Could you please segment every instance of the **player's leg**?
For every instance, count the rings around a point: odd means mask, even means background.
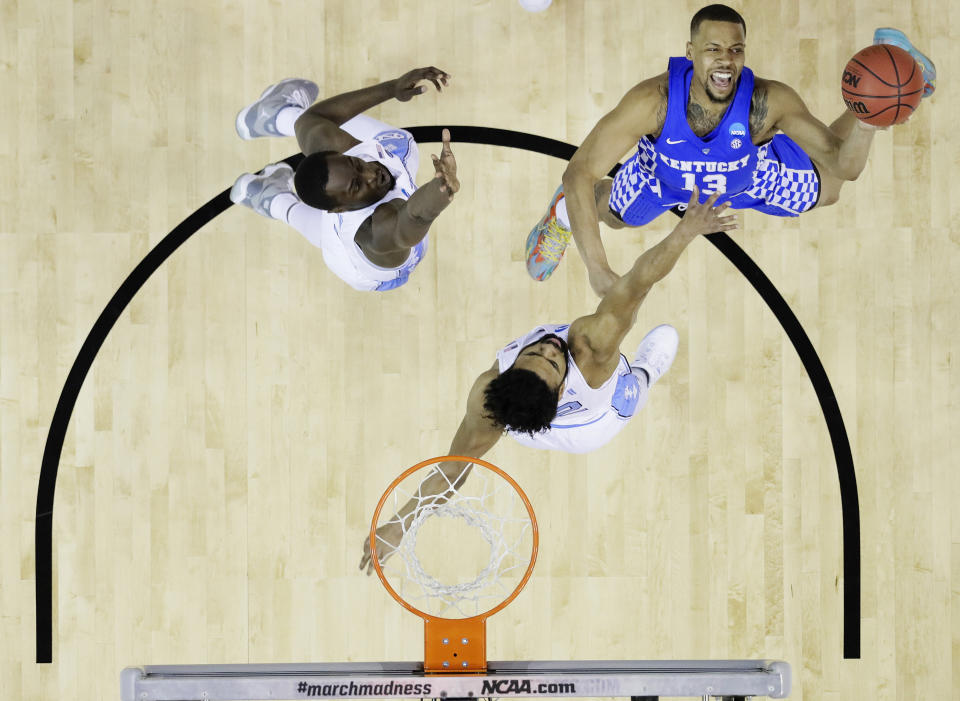
[[[817,166],[820,177],[820,192],[816,207],[821,208],[835,204],[839,199],[841,189],[846,181],[828,174],[818,163]],[[830,130],[842,140],[846,139],[856,124],[858,118],[849,110],[845,109],[841,115],[830,124]]]
[[[236,180],[230,192],[230,198],[234,203],[243,205],[268,218],[286,220],[282,210],[299,202],[294,190],[293,177],[294,171],[288,164],[281,162],[274,164],[270,164],[256,174],[245,173]]]
[[[649,389],[669,370],[677,354],[679,343],[679,335],[676,329],[668,324],[661,324],[650,331],[645,335],[638,347],[634,359],[630,364],[632,373],[640,380],[641,395],[640,400],[633,411],[638,411],[645,405]]]
[[[628,226],[610,207],[610,196],[613,184],[613,178],[604,178],[597,183],[595,187],[595,199],[600,222],[613,229],[621,229]]]
[[[283,222],[293,227],[315,246],[320,246],[319,234],[325,213],[303,203],[296,194],[293,182],[293,169],[283,162],[269,165],[256,174],[245,173],[238,178],[230,192],[230,198],[234,203],[246,206],[265,217]]]
[[[595,186],[595,198],[599,220],[614,229],[642,226],[678,204],[685,203],[689,197],[684,193],[667,192],[655,177],[645,171],[635,155],[617,173],[613,179],[607,178],[601,179]],[[559,263],[572,238],[562,186],[556,190],[545,215],[529,233],[526,244],[526,261],[528,273],[536,280],[546,280]]]
[[[670,368],[676,356],[679,345],[679,335],[673,326],[666,324],[661,324],[647,333],[639,344],[633,360],[629,365],[631,372],[619,375],[610,406],[616,411],[618,430],[630,419],[645,407],[652,387]],[[604,442],[612,438],[611,434]]]
[[[528,235],[526,246],[527,272],[536,280],[546,280],[557,266],[572,238],[565,197],[561,186],[555,192],[546,213]],[[604,177],[595,186],[595,199],[599,220],[614,229],[624,228],[624,222],[611,212],[609,203],[613,179]]]
[[[931,59],[917,49],[902,31],[892,28],[879,28],[875,30],[873,43],[893,45],[905,50],[915,59],[922,69],[925,85],[923,98],[927,98],[934,93],[936,80],[936,70],[935,65]]]
[[[818,171],[820,175],[820,195],[816,207],[822,208],[836,203],[839,199],[841,189],[846,181],[827,174],[821,166],[817,164]],[[830,124],[830,130],[842,140],[846,139],[858,121],[854,113],[845,108],[841,115]]]
[[[824,176],[823,172],[797,144],[784,134],[778,133],[758,150],[757,164],[752,175],[751,187],[742,192],[730,195],[729,202],[733,209],[751,209],[775,216],[786,217],[798,216],[828,199],[835,199],[835,194],[826,191],[833,188],[839,189],[839,184]]]
[[[319,93],[319,87],[313,82],[305,79],[289,78],[267,87],[258,99],[245,107],[238,113],[235,124],[238,135],[245,140],[269,136],[294,136],[294,122],[316,99]]]

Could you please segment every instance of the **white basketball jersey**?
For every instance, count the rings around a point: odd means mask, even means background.
[[[532,436],[511,431],[507,432],[518,442],[534,448],[560,450],[572,453],[586,453],[601,447],[620,431],[634,412],[640,395],[639,380],[632,373],[626,358],[621,354],[619,363],[613,374],[598,388],[590,387],[577,366],[572,354],[567,352],[568,371],[558,403],[558,410],[549,430]],[[541,325],[497,352],[497,356],[500,374],[513,365],[522,349],[551,333],[567,341],[570,324],[556,325]]]
[[[379,201],[364,209],[341,213],[325,212],[320,226],[304,235],[315,245],[320,247],[325,262],[332,272],[357,290],[375,290],[382,283],[397,279],[397,271],[417,263],[423,248],[412,250],[409,259],[397,268],[380,268],[369,261],[354,240],[358,229],[378,206],[395,199],[408,199],[417,188],[414,181],[419,163],[418,149],[410,134],[402,129],[382,133],[347,150],[344,155],[357,157],[365,161],[375,161],[384,165],[396,179],[395,186]]]

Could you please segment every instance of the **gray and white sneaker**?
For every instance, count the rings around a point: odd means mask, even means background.
[[[656,327],[647,333],[639,345],[631,367],[641,369],[648,375],[650,388],[670,368],[677,354],[679,343],[679,335],[675,328],[667,324],[663,324]]]
[[[231,189],[229,196],[232,202],[243,205],[268,218],[273,218],[270,213],[270,204],[275,196],[285,193],[296,194],[293,181],[294,171],[288,164],[281,162],[267,166],[256,174],[246,173],[238,178]]]
[[[269,86],[261,95],[259,99],[246,107],[239,112],[236,119],[236,131],[242,139],[248,140],[259,137],[274,136],[284,136],[277,130],[276,117],[286,107],[308,108],[316,99],[319,93],[319,89],[316,83],[305,79],[290,78]]]

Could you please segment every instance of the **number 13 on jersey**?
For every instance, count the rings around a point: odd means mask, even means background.
[[[710,195],[716,192],[726,192],[726,175],[714,173],[703,176],[703,185],[700,189],[702,194],[706,195]],[[684,187],[685,190],[692,191],[696,183],[696,175],[693,173],[683,173]]]

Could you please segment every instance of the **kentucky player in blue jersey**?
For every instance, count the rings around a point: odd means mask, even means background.
[[[685,57],[670,58],[667,72],[642,82],[629,91],[616,108],[599,121],[573,157],[545,214],[527,239],[527,269],[534,279],[545,280],[557,265],[572,236],[587,267],[591,286],[602,297],[619,277],[609,266],[600,238],[599,220],[613,228],[644,225],[669,209],[682,208],[695,185],[705,196],[718,191],[734,209],[753,209],[777,216],[796,216],[815,207],[836,203],[843,182],[856,179],[865,165],[875,130],[847,111],[828,127],[810,114],[798,94],[787,85],[755,76],[744,64],[746,29],[742,16],[725,5],[709,5],[694,15]],[[899,30],[878,29],[873,41],[898,45],[911,53],[921,66],[926,83],[925,98],[934,91],[935,67]],[[634,144],[639,149],[610,180],[604,176]]]

